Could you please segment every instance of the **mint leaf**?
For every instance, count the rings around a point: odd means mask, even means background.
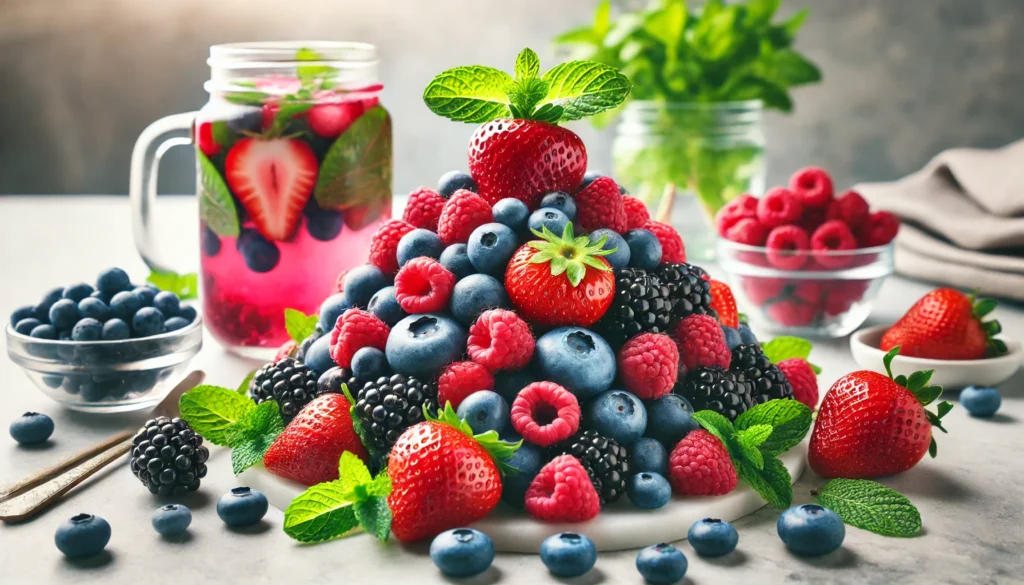
[[[797,358],[808,359],[813,346],[810,341],[801,338],[789,336],[781,336],[761,345],[765,355],[773,363],[777,363],[786,359]]]
[[[286,307],[284,311],[285,328],[292,340],[297,343],[301,343],[307,338],[314,333],[316,327],[319,319],[318,315],[307,315],[300,311]]]
[[[455,121],[471,123],[481,123],[508,116],[511,102],[508,91],[514,80],[506,73],[494,68],[481,66],[464,66],[447,70],[438,75],[429,83],[424,92],[423,99],[429,109],[437,114]]]
[[[535,52],[528,48],[525,48],[518,54],[515,66],[515,76],[517,80],[524,80],[537,77],[539,75],[540,61]]]
[[[258,370],[251,370],[239,385],[236,391],[239,395],[248,396],[249,387],[257,371]]]
[[[373,480],[367,488],[368,493],[371,495],[385,497],[391,494],[393,488],[392,483],[386,468],[385,467]]]
[[[339,479],[344,490],[348,493],[354,492],[357,486],[365,486],[372,483],[373,479],[368,469],[363,461],[357,456],[351,452],[345,451],[340,458],[339,467]],[[354,500],[355,496],[349,496]]]
[[[231,454],[233,471],[237,475],[261,461],[272,444],[285,428],[277,402],[273,400],[268,400],[245,412],[228,430],[228,445],[233,449]]]
[[[764,457],[763,468],[759,470],[747,461],[734,461],[740,479],[749,485],[770,505],[777,509],[785,509],[791,505],[793,496],[791,476],[779,459],[770,455]]]
[[[200,216],[203,222],[216,234],[223,237],[237,237],[240,232],[240,225],[234,201],[223,179],[211,161],[196,147],[196,157],[198,162],[199,184],[199,200]]]
[[[742,431],[756,426],[767,425],[773,429],[771,434],[759,447],[761,451],[773,455],[778,455],[787,451],[801,442],[809,431],[812,423],[811,410],[797,400],[775,399],[758,405],[741,414],[735,421],[736,430]]]
[[[179,274],[169,271],[152,271],[146,280],[164,291],[168,291],[174,293],[182,300],[189,300],[198,298],[198,278],[196,273]]]
[[[353,509],[357,520],[365,531],[383,542],[387,542],[389,538],[392,519],[392,514],[385,498],[377,496],[370,496],[365,499],[354,504]]]
[[[340,479],[313,486],[294,499],[285,511],[284,531],[292,538],[304,543],[322,542],[335,539],[345,535],[360,524],[350,501],[345,498]]]
[[[858,479],[832,479],[814,493],[819,504],[835,512],[847,524],[885,536],[908,537],[917,534],[921,529],[922,523],[919,511],[905,496],[874,481]]]
[[[301,80],[312,80],[332,75],[337,71],[334,67],[323,65],[300,65],[296,67],[297,77]],[[307,48],[300,48],[295,55],[295,60],[300,62],[307,61],[323,61],[323,57],[317,51]]]
[[[692,418],[698,422],[702,427],[721,441],[724,445],[728,446],[735,432],[733,424],[724,416],[714,411],[708,410],[702,410],[693,414]]]
[[[249,399],[228,388],[206,385],[201,385],[182,395],[179,401],[179,408],[182,418],[188,422],[196,432],[215,445],[229,446],[231,427],[249,411],[256,408],[254,403]]]
[[[739,444],[748,446],[752,448],[759,448],[773,433],[773,427],[768,424],[756,424],[744,429],[737,431],[735,435],[735,439]]]
[[[324,158],[313,195],[321,208],[342,209],[384,200],[391,196],[392,182],[392,125],[390,116],[385,109],[379,106],[374,106],[357,119],[335,142]]]
[[[581,119],[615,107],[622,103],[630,93],[633,84],[614,67],[592,61],[570,61],[556,66],[545,73],[542,79],[550,86],[540,105],[552,104],[564,108],[560,121],[568,121]]]

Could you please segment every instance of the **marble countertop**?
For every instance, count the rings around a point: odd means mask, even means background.
[[[69,494],[63,502],[25,525],[0,525],[0,581],[6,585],[102,582],[111,585],[170,580],[183,583],[304,583],[331,581],[353,585],[368,583],[449,583],[430,562],[426,545],[383,545],[363,535],[316,546],[297,545],[281,531],[282,512],[272,509],[260,526],[240,532],[229,529],[215,516],[215,503],[220,494],[235,486],[227,451],[215,448],[202,490],[183,499],[195,515],[187,540],[165,542],[150,528],[150,515],[159,504],[121,464],[113,466]],[[994,420],[974,420],[958,407],[946,419],[950,435],[939,435],[939,457],[882,482],[908,496],[920,509],[925,529],[913,539],[886,538],[849,527],[843,549],[820,559],[804,559],[788,554],[775,532],[776,511],[764,509],[735,523],[741,537],[737,552],[720,560],[699,558],[685,542],[679,544],[691,563],[684,584],[701,585],[732,583],[798,583],[866,585],[889,583],[981,585],[1024,582],[1024,463],[1019,452],[1024,436],[1024,374],[1020,373],[1003,386],[1004,404]],[[5,314],[57,283],[88,280],[110,265],[124,266],[133,276],[146,273],[132,243],[126,198],[36,198],[0,197],[0,275],[0,313]],[[28,409],[47,413],[57,422],[51,443],[40,449],[19,448],[5,432],[0,433],[0,484],[15,480],[118,430],[139,426],[145,414],[93,417],[61,409],[42,395],[9,359],[0,358],[0,421],[3,425]],[[79,511],[104,516],[114,530],[106,555],[82,562],[66,561],[52,543],[56,525]],[[175,250],[185,269],[197,256],[195,203],[190,197],[161,200],[157,213],[160,235],[186,243]],[[554,581],[536,555],[499,554],[489,572],[460,583],[541,583]],[[208,372],[208,382],[233,387],[255,364],[227,354],[209,338],[193,365]],[[869,324],[893,321],[930,287],[924,284],[893,277],[885,285]],[[635,551],[600,554],[594,571],[569,583],[643,583],[634,566]],[[854,366],[845,339],[817,343],[811,358],[824,369],[819,381],[823,390]],[[995,313],[1010,336],[1024,334],[1024,310],[1001,306]],[[795,485],[795,503],[806,503],[822,480],[809,471]]]

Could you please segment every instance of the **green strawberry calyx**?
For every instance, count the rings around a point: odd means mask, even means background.
[[[943,401],[938,404],[934,413],[926,408],[942,395],[943,390],[941,386],[929,383],[935,370],[918,371],[914,372],[908,377],[901,374],[893,377],[891,366],[893,360],[900,350],[900,346],[895,346],[884,356],[883,361],[888,377],[897,384],[908,389],[925,408],[925,413],[930,423],[944,433],[949,433],[943,426],[942,419],[953,409],[953,404],[948,401]],[[929,454],[934,458],[937,453],[937,444],[933,435],[929,448]]]
[[[446,402],[444,408],[438,410],[437,416],[433,415],[426,404],[423,410],[425,418],[428,422],[445,424],[451,427],[474,440],[487,451],[503,476],[517,473],[518,469],[510,465],[508,461],[522,445],[522,440],[514,443],[500,440],[498,433],[493,430],[475,435],[473,430],[465,419],[460,418],[450,402]]]
[[[1003,331],[1001,325],[997,320],[984,321],[983,318],[988,315],[998,306],[997,300],[984,298],[978,299],[976,291],[969,296],[972,306],[972,316],[979,321],[986,335],[986,343],[990,356],[999,356],[1007,353],[1007,346],[1003,340],[994,337]]]
[[[554,235],[546,226],[542,226],[542,231],[531,230],[533,234],[542,239],[530,241],[527,245],[537,251],[528,261],[533,264],[549,263],[552,277],[565,273],[573,287],[578,286],[585,277],[588,268],[600,271],[610,271],[612,267],[605,261],[599,260],[598,257],[610,255],[618,248],[604,249],[607,239],[607,235],[592,243],[588,235],[574,236],[572,224],[567,223],[561,236]]]
[[[614,67],[594,61],[578,60],[561,63],[541,75],[539,58],[533,50],[526,48],[521,51],[516,59],[514,77],[498,69],[479,65],[463,66],[444,71],[435,77],[424,90],[423,99],[429,109],[439,115],[455,121],[480,124],[501,118],[529,119],[555,124],[561,122],[582,119],[616,107],[623,103],[632,89],[632,83]]]

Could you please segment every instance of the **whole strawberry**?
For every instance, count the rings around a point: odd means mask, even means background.
[[[446,530],[468,525],[484,517],[496,506],[502,494],[501,469],[504,460],[512,456],[519,445],[500,441],[494,431],[474,436],[467,423],[461,421],[449,403],[436,420],[428,415],[428,419],[409,428],[398,438],[389,455],[388,472],[394,487],[387,501],[393,515],[392,530],[398,541],[409,542],[432,537]]]
[[[973,294],[969,297],[954,289],[941,288],[930,292],[919,300],[883,335],[880,348],[885,352],[899,345],[903,356],[945,360],[960,360],[981,359],[990,354],[1000,355],[1006,352],[1005,342],[992,337],[1002,331],[998,321],[982,321],[996,306],[996,301],[988,299],[975,300]]]
[[[711,278],[710,283],[710,292],[712,299],[710,307],[717,313],[719,322],[724,326],[735,328],[739,326],[739,315],[735,298],[729,286],[725,283]]]
[[[888,376],[870,371],[856,371],[839,378],[826,394],[820,408],[811,437],[808,460],[812,469],[824,478],[870,478],[903,472],[913,467],[930,451],[935,456],[936,446],[932,433],[932,425],[945,432],[940,419],[953,407],[951,403],[943,402],[938,405],[937,414],[927,411],[925,407],[941,396],[942,388],[928,384],[932,371],[916,372],[908,378],[902,375],[892,378],[891,361],[900,349],[895,347],[883,359]]]

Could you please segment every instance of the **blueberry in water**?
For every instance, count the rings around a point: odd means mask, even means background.
[[[132,329],[136,337],[147,337],[157,335],[163,332],[165,320],[163,314],[158,310],[152,307],[142,307],[134,316],[132,320]]]
[[[513,402],[523,388],[537,380],[537,378],[529,368],[513,372],[501,371],[495,373],[495,391],[501,395],[510,405]]]
[[[226,126],[235,133],[241,134],[245,132],[258,133],[264,129],[263,111],[262,107],[235,105],[233,104],[225,122]]]
[[[399,266],[404,266],[408,261],[418,257],[427,257],[439,259],[445,247],[437,233],[426,229],[417,228],[404,235],[399,241],[397,248],[397,257]]]
[[[468,245],[461,243],[449,245],[441,254],[439,261],[444,268],[455,275],[457,279],[461,279],[476,272],[468,256]]]
[[[451,311],[455,318],[466,326],[470,326],[483,311],[493,308],[510,308],[510,301],[502,282],[492,276],[483,274],[472,274],[458,281],[453,289],[450,302]]]
[[[154,513],[151,522],[155,531],[165,537],[171,537],[179,535],[185,532],[191,523],[192,519],[191,511],[186,506],[177,504],[168,504],[157,509]]]
[[[110,307],[100,299],[91,296],[84,299],[78,303],[79,311],[82,317],[91,318],[101,322],[104,322],[110,318],[112,314]]]
[[[186,327],[191,323],[181,317],[176,316],[166,320],[164,324],[165,332],[177,331]]]
[[[376,348],[370,347],[363,347],[355,352],[352,357],[351,362],[351,366],[352,374],[356,377],[363,380],[374,380],[382,376],[386,375],[388,366],[384,352]]]
[[[35,306],[35,317],[44,323],[50,323],[49,312],[53,305],[62,298],[63,292],[63,287],[50,290],[43,298],[40,303]]]
[[[620,444],[627,447],[631,445],[643,435],[647,425],[647,413],[640,399],[631,393],[621,390],[609,390],[598,395],[590,402],[585,419],[590,428],[604,436],[613,439]]]
[[[700,427],[692,417],[694,411],[692,405],[683,397],[676,394],[669,394],[653,400],[645,401],[648,418],[646,435],[659,441],[667,448],[672,448],[691,431]]]
[[[579,398],[587,398],[595,396],[609,388],[615,376],[615,355],[609,344],[600,336],[592,331],[577,327],[561,327],[546,333],[537,340],[534,359],[542,374],[542,378],[559,384],[573,392]]]
[[[245,487],[238,487],[231,490],[220,497],[216,505],[217,513],[221,520],[230,526],[237,527],[251,526],[260,522],[265,515],[269,507],[268,500],[261,492]]]
[[[128,324],[124,321],[118,318],[113,318],[104,323],[101,335],[102,341],[118,341],[130,338],[131,334],[131,330]]]
[[[190,323],[196,320],[197,314],[195,308],[191,306],[186,305],[179,308],[178,317],[184,319]]]
[[[477,272],[488,274],[503,278],[508,262],[519,247],[519,241],[514,229],[500,223],[488,223],[478,227],[471,233],[467,246],[467,251],[470,261]]]
[[[568,217],[570,221],[575,220],[577,212],[577,208],[574,199],[566,193],[561,191],[554,191],[544,196],[541,201],[539,208],[552,208],[563,212]]]
[[[474,192],[478,192],[478,186],[471,176],[461,171],[454,170],[446,173],[439,179],[437,192],[443,197],[447,199],[459,189],[463,189]]]
[[[476,435],[493,430],[500,434],[505,430],[510,418],[509,405],[500,395],[492,391],[482,390],[471,394],[462,401],[457,410],[458,417],[465,420]]]
[[[336,366],[330,355],[330,335],[325,335],[314,342],[309,348],[305,356],[305,364],[313,371],[321,374]]]
[[[138,297],[143,307],[149,307],[153,306],[155,298],[159,291],[155,287],[147,285],[136,286],[131,292]]]
[[[333,209],[321,209],[315,200],[311,198],[309,205],[305,208],[304,213],[306,217],[306,228],[311,237],[319,241],[328,242],[333,240],[341,233],[343,226],[343,216],[341,212]]]
[[[70,329],[82,317],[76,300],[68,299],[62,299],[54,303],[50,309],[48,321],[58,329]]]
[[[100,339],[103,331],[103,323],[93,318],[87,317],[78,321],[72,329],[72,340],[78,342],[85,342],[96,341]]]
[[[216,257],[220,252],[222,247],[222,243],[219,236],[211,229],[208,226],[204,225],[201,231],[201,249],[204,256],[211,257]]]
[[[584,535],[572,532],[563,532],[549,537],[543,541],[540,550],[541,560],[551,573],[560,577],[577,577],[590,571],[596,563],[597,553],[596,547],[590,539]]]
[[[319,325],[323,331],[328,332],[333,330],[338,318],[347,310],[353,307],[344,293],[335,293],[324,300],[319,309]]]
[[[132,291],[123,291],[114,295],[111,300],[110,307],[113,315],[117,318],[129,323],[137,311],[143,307],[143,299]]]
[[[631,255],[629,246],[621,235],[609,229],[602,228],[594,231],[589,234],[590,242],[596,244],[604,236],[605,242],[601,249],[606,250],[616,250],[613,253],[604,257],[613,268],[617,269],[628,267]]]
[[[624,238],[630,250],[630,266],[650,270],[656,268],[661,261],[662,255],[662,247],[660,242],[652,232],[642,229],[636,229],[626,232]]]
[[[630,453],[630,458],[633,464],[633,469],[639,472],[654,472],[666,477],[668,471],[668,454],[665,446],[659,441],[653,438],[641,438],[634,443],[629,449]]]
[[[370,300],[368,304],[368,311],[374,314],[390,327],[392,327],[402,319],[408,315],[397,302],[397,290],[395,286],[389,286],[377,291]]]
[[[29,445],[38,444],[47,441],[52,434],[55,426],[53,420],[48,416],[44,414],[33,412],[27,412],[10,424],[9,431],[12,438],[20,444]]]
[[[15,310],[11,315],[10,320],[10,324],[12,327],[16,327],[18,322],[30,318],[35,318],[36,313],[34,306],[24,306]]]
[[[167,318],[173,317],[178,315],[180,307],[180,299],[175,293],[168,291],[161,291],[156,294],[153,300],[153,307],[161,312]]]
[[[487,535],[477,530],[468,528],[458,528],[443,532],[434,538],[430,546],[430,556],[435,565],[447,576],[461,578],[474,576],[487,570],[493,562],[495,555],[495,550],[493,542]]]
[[[515,474],[510,474],[504,477],[502,483],[502,500],[513,507],[524,508],[525,494],[528,488],[546,461],[545,454],[540,447],[524,442],[506,463],[518,470]]]
[[[459,358],[465,350],[467,337],[467,330],[457,322],[446,315],[437,313],[419,315],[410,315],[395,325],[387,339],[385,351],[388,362],[395,372],[425,378],[430,378],[438,374],[445,366]]]
[[[1001,397],[997,389],[972,386],[970,386],[962,391],[959,398],[960,403],[968,412],[973,417],[985,418],[994,416],[1001,405]]]
[[[30,335],[31,331],[36,327],[43,324],[36,318],[26,318],[17,322],[13,329],[18,333],[24,335]]]
[[[34,327],[29,335],[33,338],[45,340],[57,340],[60,336],[58,330],[53,325],[45,324]]]
[[[791,551],[801,556],[821,556],[832,552],[840,547],[845,537],[845,525],[836,513],[821,506],[812,504],[806,504],[790,508],[780,515],[777,522],[777,531],[780,538]]]
[[[726,555],[732,552],[737,546],[739,537],[735,528],[728,522],[712,518],[705,518],[694,523],[688,531],[688,540],[694,548],[698,555],[705,557],[717,557]]]
[[[131,288],[131,283],[128,275],[124,270],[114,267],[101,272],[97,278],[97,289],[102,292],[112,296],[117,293]]]
[[[522,234],[527,231],[528,221],[530,213],[529,209],[523,201],[513,198],[506,198],[496,202],[492,208],[492,214],[494,221],[505,225],[511,228],[516,232]]]
[[[258,231],[251,229],[243,229],[236,242],[236,247],[242,255],[246,265],[252,272],[263,273],[271,271],[277,266],[280,260],[280,251],[276,245],[262,236]]]
[[[82,513],[74,516],[58,526],[55,535],[55,543],[58,549],[66,556],[70,558],[83,558],[95,556],[104,550],[111,537],[111,528],[108,522],[102,518]]]
[[[565,226],[569,224],[570,220],[562,211],[550,208],[540,208],[532,213],[528,220],[528,227],[531,232],[535,231],[542,232],[545,227],[554,234],[559,235],[563,233]]]
[[[391,284],[390,279],[378,268],[370,264],[364,264],[348,271],[343,280],[344,295],[349,305],[353,307],[365,308],[374,294],[383,288]]]
[[[666,505],[671,499],[671,487],[669,483],[661,474],[654,472],[638,472],[631,477],[627,486],[627,496],[631,503],[640,508],[647,509],[657,509]]]
[[[662,543],[641,549],[636,558],[636,565],[637,569],[646,582],[655,585],[668,585],[679,582],[685,575],[688,568],[688,562],[684,554],[671,544]]]
[[[62,297],[73,301],[76,303],[90,296],[95,289],[91,285],[84,283],[78,283],[67,287],[63,290]]]

